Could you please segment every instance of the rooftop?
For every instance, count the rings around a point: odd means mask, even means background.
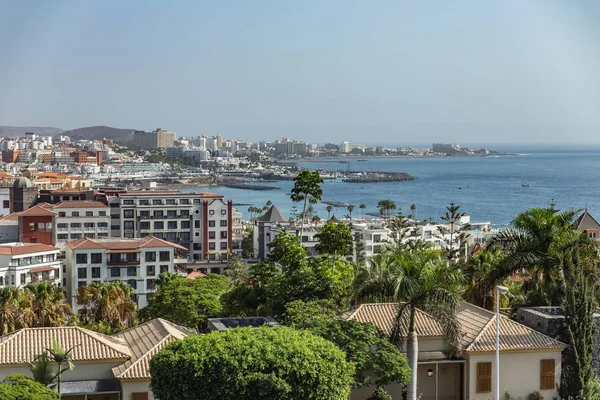
[[[226,331],[224,330],[240,327],[259,327],[264,325],[275,326],[281,326],[276,320],[269,316],[261,316],[259,317],[250,317],[228,318],[208,318],[208,329],[211,331],[217,330],[220,331]]]
[[[143,238],[116,238],[96,239],[84,238],[76,240],[67,244],[67,246],[74,250],[93,249],[122,250],[157,247],[171,247],[188,251],[186,248],[177,244],[151,236],[147,236]]]
[[[14,242],[12,243],[4,243],[0,244],[0,255],[20,255],[29,254],[52,251],[59,251],[59,249],[53,246],[45,244],[39,243],[30,243]]]
[[[64,201],[57,204],[52,208],[108,208],[108,206],[102,202],[96,201],[74,200],[70,201]]]

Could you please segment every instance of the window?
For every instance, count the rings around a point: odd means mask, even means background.
[[[155,287],[155,280],[153,279],[147,279],[147,290],[153,290]]]
[[[26,275],[27,274],[24,273],[20,274],[20,283],[21,285],[25,285],[26,283]]]
[[[148,262],[152,262],[156,261],[156,252],[147,252],[149,251],[145,252],[145,261]]]
[[[91,270],[91,275],[92,279],[96,278],[96,279],[100,278],[100,267],[92,267]]]
[[[84,224],[84,228],[92,229],[95,228],[95,223],[91,222],[87,222],[85,223]]]
[[[181,221],[181,229],[189,229],[190,227],[190,221]]]
[[[66,217],[66,212],[59,212],[58,215],[60,217]]]
[[[57,226],[58,229],[64,229],[68,228],[68,224],[64,223],[58,223]]]
[[[164,214],[162,210],[157,210],[153,211],[153,216],[157,218],[161,218],[165,215]]]
[[[127,276],[136,276],[137,274],[137,267],[133,266],[135,267],[127,267]]]
[[[99,211],[99,216],[104,216],[108,215],[106,213],[106,211]]]
[[[87,268],[78,268],[78,279],[87,279]]]
[[[127,230],[133,230],[134,228],[134,222],[132,221],[124,221],[124,229]]]
[[[0,276],[0,286],[4,285],[4,276]]]
[[[193,246],[193,250],[201,250],[201,244],[199,243],[194,243]]]
[[[492,362],[481,362],[477,364],[477,393],[488,393],[492,391]]]
[[[93,211],[86,211],[85,214],[86,217],[92,217],[93,215]]]
[[[123,216],[125,217],[123,218],[134,218],[134,210],[124,210]]]
[[[164,222],[160,221],[161,222],[154,222],[154,229],[164,229]]]
[[[168,232],[165,237],[166,240],[173,242],[177,240],[177,233],[175,232]]]
[[[177,229],[177,221],[169,221],[168,224],[168,229]]]
[[[134,204],[134,200],[123,200],[123,204],[126,205],[132,205]]]
[[[78,287],[82,287],[87,285],[87,282],[85,281],[78,281]]]
[[[146,275],[149,276],[155,276],[155,267],[154,265],[150,265],[146,267],[147,271]]]
[[[79,213],[78,211],[74,211],[70,214],[72,214],[72,217],[79,217]]]
[[[227,242],[221,242],[220,245],[220,249],[222,250],[226,250],[227,248]]]
[[[182,219],[184,217],[189,217],[190,213],[189,215],[189,210],[181,210],[181,215]]]
[[[10,201],[8,200],[3,200],[3,208],[10,208]]]
[[[227,233],[228,235],[227,231],[221,231],[220,234],[220,238],[223,239],[227,239]]]
[[[220,222],[220,226],[223,227],[227,227],[228,223],[228,221],[226,220],[221,220]]]
[[[160,273],[168,272],[168,265],[161,265],[160,268]]]
[[[209,245],[209,250],[215,250],[215,244],[214,242],[210,242]]]
[[[144,206],[148,205],[150,204],[149,200],[139,200],[139,205]]]
[[[150,217],[150,211],[140,211],[139,213],[140,217],[146,218]]]
[[[150,228],[150,222],[141,222],[140,225],[140,229],[145,230],[149,230]]]
[[[76,254],[76,263],[79,264],[87,264],[87,254]]]
[[[209,227],[215,227],[215,221],[213,220],[209,220]]]
[[[175,205],[175,199],[167,199],[166,202],[167,205]]]
[[[200,204],[200,199],[194,199],[194,204]]]
[[[57,240],[61,241],[62,240],[67,240],[68,238],[68,234],[58,234],[57,236]]]
[[[111,225],[111,230],[120,230],[120,225]]]
[[[45,230],[45,223],[38,223],[38,229],[41,233],[42,232]]]
[[[188,232],[182,232],[180,237],[181,241],[189,241],[190,239],[190,233]]]
[[[97,228],[108,228],[108,223],[106,222],[99,222],[97,226],[99,227]]]
[[[162,261],[170,261],[170,252],[168,251],[161,251],[159,254],[159,260]]]
[[[81,228],[81,223],[71,223],[70,226],[72,228],[77,228],[77,229]]]
[[[29,230],[32,231],[36,231],[36,224],[34,223],[30,223],[29,226]]]
[[[92,253],[91,255],[90,253],[91,263],[92,264],[101,264],[102,262],[102,254],[100,253]]]
[[[38,263],[43,263],[43,256],[35,256],[35,262]]]
[[[195,220],[194,223],[194,227],[196,228],[200,228],[200,222],[199,220]],[[209,222],[210,224],[210,221]]]
[[[47,232],[51,232],[53,227],[52,228],[52,223],[46,223],[46,230]]]
[[[555,359],[548,359],[546,360],[540,360],[540,390],[553,390],[555,387]]]
[[[81,234],[70,234],[70,236],[71,240],[75,240],[83,238]]]
[[[215,239],[216,235],[215,237],[215,232],[213,231],[209,231],[209,239]]]
[[[190,203],[189,199],[180,199],[180,204],[189,205]]]
[[[120,277],[120,268],[113,268],[115,267],[111,268],[111,277]]]
[[[175,210],[168,210],[167,213],[167,217],[172,218],[177,218],[177,211]]]
[[[162,200],[160,199],[153,199],[152,202],[153,205],[162,205]]]

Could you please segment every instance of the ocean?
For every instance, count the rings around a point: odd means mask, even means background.
[[[574,208],[582,209],[587,205],[591,213],[600,217],[600,150],[578,151],[553,151],[528,149],[527,153],[507,156],[424,158],[413,159],[403,158],[370,158],[352,159],[349,164],[340,162],[349,159],[341,159],[330,162],[300,162],[297,166],[314,169],[365,171],[405,172],[415,176],[415,181],[384,183],[346,183],[341,180],[325,181],[323,188],[323,199],[357,205],[352,217],[361,217],[360,203],[366,204],[366,212],[377,212],[377,203],[383,199],[392,199],[405,214],[410,213],[411,203],[417,206],[417,218],[438,220],[445,213],[445,206],[453,201],[461,206],[461,211],[471,216],[471,221],[490,221],[496,227],[508,225],[516,213],[538,206],[543,207],[553,203],[560,209]],[[260,208],[269,200],[279,207],[287,217],[295,204],[288,197],[294,182],[282,181],[267,184],[277,186],[281,190],[267,191],[256,191],[219,187],[209,188],[211,192],[219,193],[236,203],[251,204]],[[321,218],[327,218],[326,204],[319,203],[314,208]],[[339,219],[349,212],[344,208],[334,208],[333,212]],[[237,207],[247,219],[249,215],[246,205]],[[531,187],[523,187],[524,182]]]

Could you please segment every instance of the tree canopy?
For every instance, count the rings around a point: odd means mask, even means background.
[[[247,400],[263,398],[287,400],[345,399],[350,392],[354,374],[354,364],[346,360],[345,354],[332,343],[308,332],[288,328],[250,327],[187,337],[183,340],[172,343],[153,357],[150,363],[151,388],[156,397],[162,400],[200,400],[204,399]]]
[[[57,400],[60,398],[59,394],[39,383],[32,380],[21,374],[14,374],[12,375],[8,375],[0,384],[0,398],[3,400]]]
[[[352,254],[353,250],[353,240],[351,228],[343,222],[337,222],[330,221],[325,224],[315,236],[319,239],[319,243],[316,246],[317,251],[323,254],[330,254],[334,256],[347,256]]]

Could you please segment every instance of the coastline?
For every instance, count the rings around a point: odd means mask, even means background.
[[[446,159],[467,158],[503,157],[512,156],[519,156],[519,154],[505,153],[497,153],[499,154],[477,155],[459,155],[455,156],[437,155],[367,155],[369,156],[361,155],[351,155],[329,156],[321,156],[307,157],[299,159],[281,159],[275,160],[276,163],[283,164],[295,164],[301,162],[336,163],[353,162],[370,159],[419,159],[442,158]],[[348,159],[347,162],[343,160]]]

